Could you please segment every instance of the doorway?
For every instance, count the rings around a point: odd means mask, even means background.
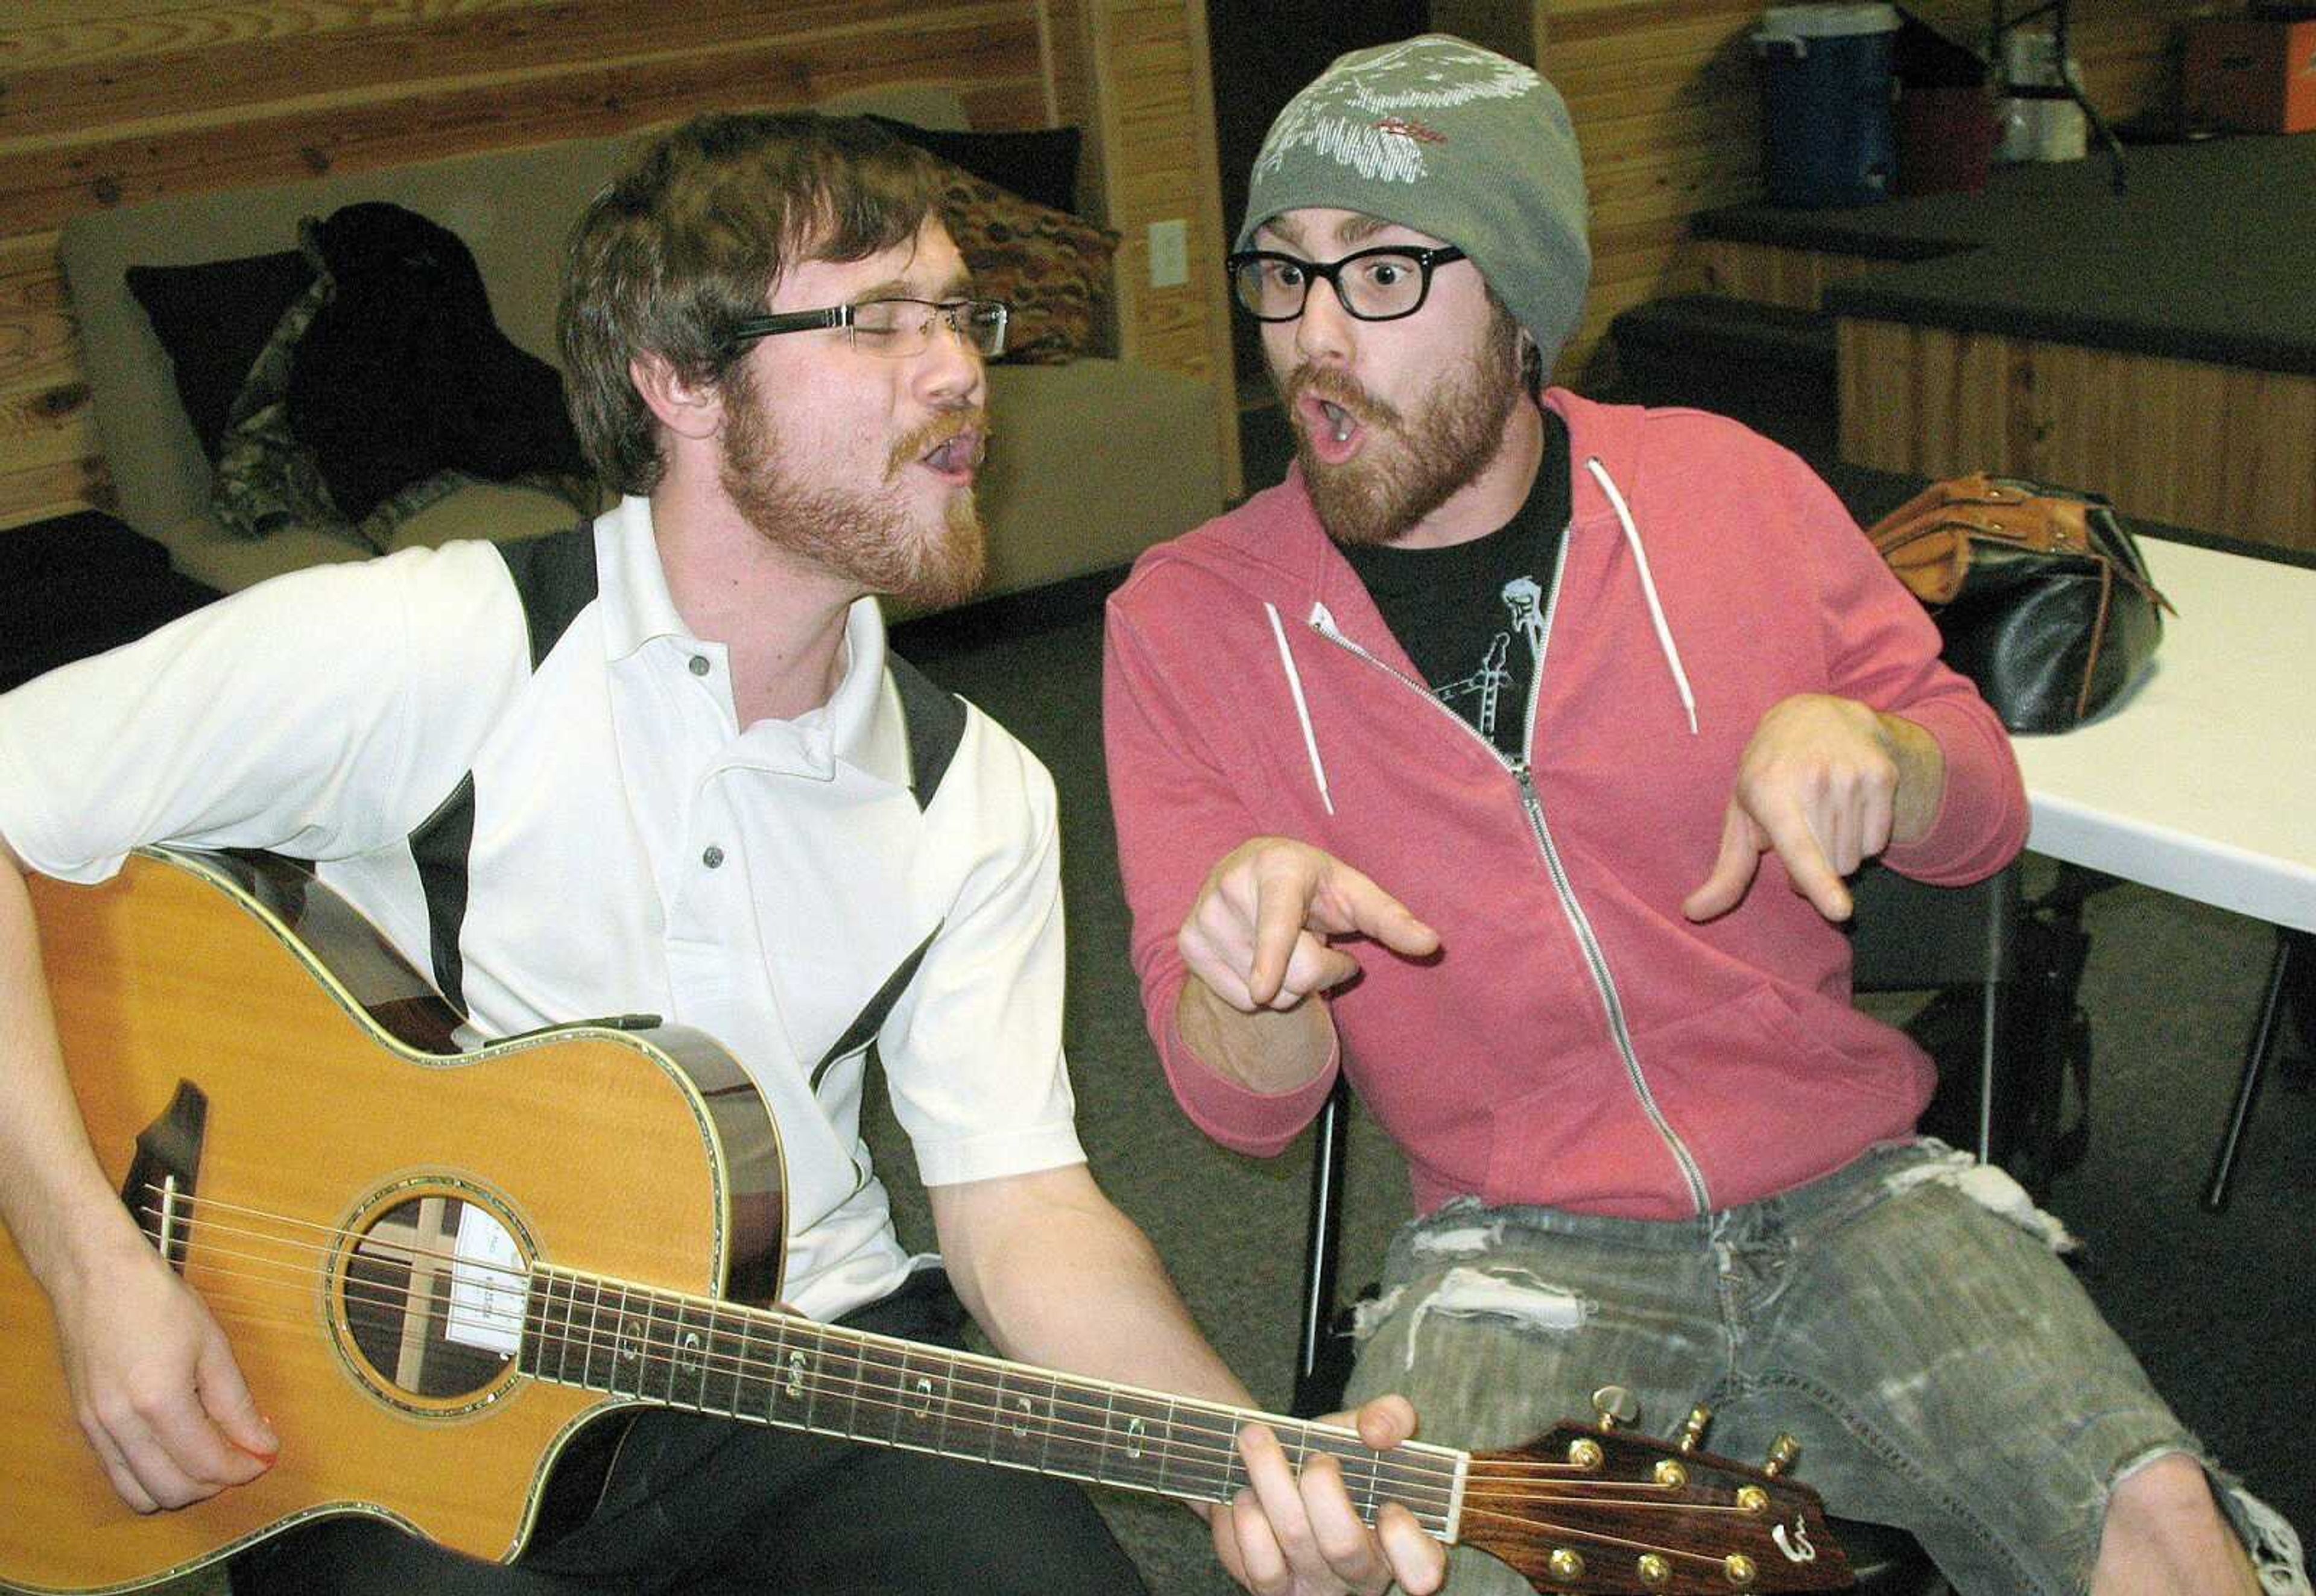
[[[1288,100],[1341,54],[1424,32],[1430,25],[1430,0],[1207,0],[1210,66],[1216,111],[1219,185],[1225,239],[1234,237],[1246,208],[1249,173],[1269,126]],[[1245,483],[1250,491],[1273,484],[1283,474],[1292,445],[1266,374],[1256,324],[1234,311],[1232,317],[1232,353],[1239,403]]]

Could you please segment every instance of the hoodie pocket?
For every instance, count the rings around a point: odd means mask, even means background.
[[[1699,1165],[1715,1206],[1731,1201],[1731,1175],[1746,1189],[1783,1184],[1797,1172],[1822,1170],[1829,1148],[1906,1134],[1929,1092],[1928,1063],[1900,1033],[1843,1005],[1803,995],[1807,1009],[1764,982],[1724,1003],[1635,1034],[1638,1082],[1613,1051],[1554,1068],[1538,1088],[1501,1104],[1493,1115],[1487,1195],[1494,1202],[1545,1202],[1644,1217],[1668,1217],[1695,1210],[1674,1141]]]

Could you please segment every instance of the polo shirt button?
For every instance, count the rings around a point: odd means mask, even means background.
[[[696,677],[704,677],[710,673],[711,667],[710,661],[703,656],[691,656],[689,661],[689,670]]]
[[[710,845],[704,851],[701,856],[702,864],[709,870],[718,869],[724,862],[726,856],[723,849],[719,846]]]

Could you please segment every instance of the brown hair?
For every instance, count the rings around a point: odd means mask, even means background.
[[[856,261],[909,242],[937,206],[940,185],[931,159],[865,120],[801,113],[710,113],[695,119],[656,140],[597,195],[573,229],[565,258],[558,328],[569,410],[588,459],[608,485],[623,493],[648,492],[663,474],[654,417],[633,385],[629,365],[644,354],[658,355],[690,382],[720,382],[739,354],[726,345],[731,330],[741,319],[763,313],[782,270],[802,260]]]

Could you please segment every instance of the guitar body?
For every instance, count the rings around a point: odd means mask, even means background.
[[[355,1512],[393,1521],[464,1553],[511,1558],[534,1527],[548,1469],[582,1424],[628,1402],[526,1376],[512,1349],[474,1344],[492,1299],[460,1324],[448,1255],[468,1234],[498,1240],[512,1280],[537,1263],[705,1297],[771,1301],[779,1291],[782,1172],[776,1128],[737,1064],[704,1038],[675,1027],[569,1026],[459,1054],[450,1011],[376,932],[299,866],[268,859],[155,853],[133,857],[117,880],[96,890],[34,882],[34,900],[67,1065],[97,1157],[118,1189],[167,1170],[192,1192],[130,1205],[221,1323],[258,1404],[284,1441],[279,1462],[257,1481],[184,1510],[139,1517],[119,1502],[73,1417],[46,1299],[0,1230],[0,1426],[13,1453],[0,1488],[0,1583],[34,1591],[125,1589],[173,1576],[315,1515]]]

